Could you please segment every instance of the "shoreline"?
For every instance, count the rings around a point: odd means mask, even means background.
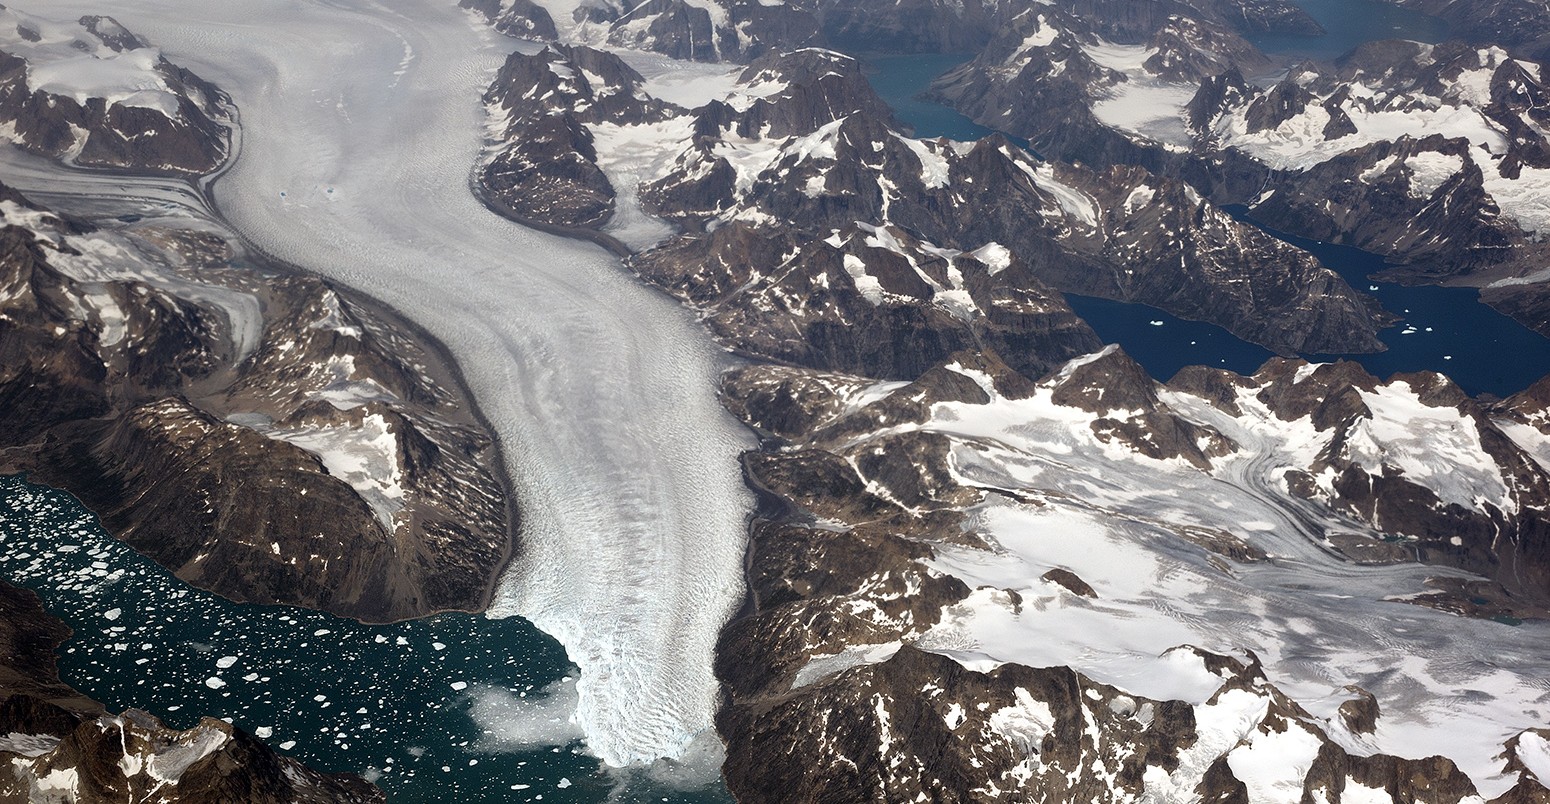
[[[371,294],[274,256],[252,241],[226,218],[212,190],[241,154],[240,118],[234,111],[231,153],[216,172],[202,176],[169,176],[155,171],[103,170],[73,166],[50,158],[44,161],[59,170],[84,176],[109,176],[171,182],[183,185],[203,208],[189,208],[192,213],[219,227],[237,252],[235,256],[253,263],[251,268],[285,275],[310,277],[364,309],[386,327],[422,347],[427,364],[426,372],[432,380],[446,385],[453,396],[459,400],[463,415],[453,420],[476,427],[490,442],[492,460],[489,468],[504,496],[507,531],[499,563],[490,569],[474,604],[468,607],[430,608],[415,616],[392,619],[372,620],[346,615],[335,615],[367,625],[381,625],[431,617],[443,613],[485,614],[493,603],[502,578],[519,554],[524,517],[506,461],[506,450],[467,381],[465,372],[446,345],[403,312]],[[237,604],[290,605],[268,600],[238,600],[211,590],[204,590]],[[70,488],[45,484],[78,498]],[[97,226],[105,222],[100,215],[96,220],[81,218]],[[65,192],[54,197],[87,197]]]

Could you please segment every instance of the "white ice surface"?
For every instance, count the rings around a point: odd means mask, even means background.
[[[215,5],[195,0],[127,0],[114,6],[115,17],[230,93],[242,114],[242,150],[214,190],[226,219],[262,250],[376,295],[422,325],[451,348],[502,443],[522,506],[521,555],[504,579],[491,616],[524,615],[561,641],[581,671],[576,715],[592,751],[615,766],[681,754],[710,726],[718,692],[711,665],[716,632],[741,599],[744,516],[752,505],[735,457],[753,441],[716,402],[716,375],[726,359],[684,309],[638,282],[601,248],[520,228],[484,209],[468,189],[486,123],[480,97],[512,45],[448,2],[298,4],[280,0]],[[73,17],[102,10],[95,0],[59,0],[50,6]],[[119,180],[85,190],[110,193]]]
[[[1328,441],[1306,421],[1277,420],[1246,392],[1237,399],[1246,415],[1233,418],[1194,397],[1167,391],[1162,399],[1184,416],[1217,428],[1242,447],[1236,456],[1218,458],[1208,473],[1178,460],[1153,460],[1093,437],[1090,413],[1053,404],[1046,390],[1029,399],[982,405],[939,403],[923,428],[952,437],[951,470],[966,485],[1036,493],[1043,505],[987,504],[973,511],[967,527],[992,541],[993,551],[939,545],[933,565],[978,589],[918,642],[979,671],[1010,661],[1035,666],[1066,666],[1137,695],[1202,705],[1222,683],[1189,654],[1169,650],[1184,643],[1232,656],[1251,649],[1263,660],[1269,679],[1320,718],[1334,717],[1346,684],[1358,684],[1376,695],[1383,712],[1377,733],[1360,741],[1336,733],[1349,751],[1452,757],[1489,797],[1507,788],[1496,756],[1514,733],[1550,723],[1550,697],[1543,682],[1546,624],[1528,621],[1517,628],[1384,600],[1423,591],[1427,576],[1458,574],[1444,568],[1413,565],[1358,565],[1342,559],[1322,542],[1331,529],[1362,533],[1362,527],[1288,494],[1279,478],[1286,467],[1308,466]],[[1452,409],[1422,409],[1401,383],[1366,398],[1379,411],[1363,431],[1366,445],[1446,497],[1501,504],[1500,478],[1477,461],[1471,427]],[[1240,540],[1269,554],[1268,561],[1220,565],[1177,533],[1190,527]],[[1270,757],[1292,757],[1303,745],[1271,741],[1236,757],[1270,801],[1281,797]],[[1040,576],[1056,567],[1074,571],[1096,590],[1097,598],[1079,597]],[[1443,458],[1428,465],[1415,449],[1420,438],[1442,451]],[[1407,415],[1422,423],[1409,431],[1398,425]],[[840,665],[877,659],[845,655]],[[1021,595],[1020,609],[1002,589]]]
[[[644,91],[652,97],[690,109],[696,108],[714,100],[726,100],[737,90],[737,78],[745,68],[737,65],[681,61],[653,53],[631,50],[613,50],[616,54],[645,78]]]
[[[27,60],[26,81],[28,89],[68,98],[83,105],[92,97],[104,98],[109,106],[116,104],[153,108],[170,118],[178,117],[179,101],[157,69],[161,54],[154,48],[141,48],[120,53],[113,51],[77,22],[52,18],[54,5],[40,2],[33,6],[48,13],[50,17],[39,16],[0,6],[0,49]],[[109,13],[111,9],[99,8],[97,13]],[[23,28],[32,36],[23,36]]]
[[[364,417],[359,427],[317,426],[300,426],[276,428],[253,424],[249,425],[270,438],[288,442],[317,456],[331,475],[344,481],[360,494],[387,531],[394,531],[396,514],[403,509],[404,491],[398,457],[398,439],[390,430],[386,418],[374,412]]]

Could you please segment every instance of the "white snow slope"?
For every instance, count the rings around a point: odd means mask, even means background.
[[[745,516],[752,506],[735,458],[752,440],[716,403],[716,379],[725,359],[686,310],[641,284],[601,248],[520,228],[487,211],[468,189],[486,125],[480,97],[512,45],[443,0],[299,4],[282,0],[213,4],[196,0],[125,0],[111,4],[114,17],[231,94],[241,112],[242,152],[213,189],[222,216],[260,249],[365,291],[403,311],[450,347],[501,440],[522,506],[521,556],[505,576],[492,616],[523,615],[560,640],[581,669],[577,717],[593,753],[614,766],[683,755],[697,736],[710,735],[717,690],[711,667],[716,632],[741,598]],[[48,0],[51,15],[103,13],[101,0]],[[124,193],[117,178],[95,190]]]

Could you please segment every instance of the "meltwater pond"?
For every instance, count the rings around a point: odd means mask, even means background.
[[[523,802],[671,801],[696,804],[729,800],[720,784],[697,791],[676,790],[663,780],[609,770],[585,752],[569,715],[575,710],[574,669],[561,646],[523,619],[450,614],[392,625],[370,626],[308,610],[232,603],[188,586],[104,532],[96,518],[70,495],[11,476],[0,478],[0,579],[37,591],[50,611],[75,631],[59,652],[61,677],[115,710],[143,708],[179,728],[189,728],[202,715],[222,717],[264,738],[270,745],[321,770],[358,772],[376,781],[394,802]]]

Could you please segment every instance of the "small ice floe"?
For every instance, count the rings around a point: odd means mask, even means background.
[[[103,613],[104,618],[110,621],[117,621],[122,614],[122,610],[119,608],[113,608]]]
[[[205,686],[213,690],[221,689],[227,685],[225,681],[218,676],[214,676],[207,678],[204,682]]]
[[[1376,291],[1380,288],[1376,285],[1369,285],[1368,291]]]
[[[450,687],[456,691],[461,691],[465,689],[469,686],[467,682],[461,681],[451,682]]]
[[[1164,326],[1165,322],[1161,320],[1152,320],[1148,323],[1153,326]]]

